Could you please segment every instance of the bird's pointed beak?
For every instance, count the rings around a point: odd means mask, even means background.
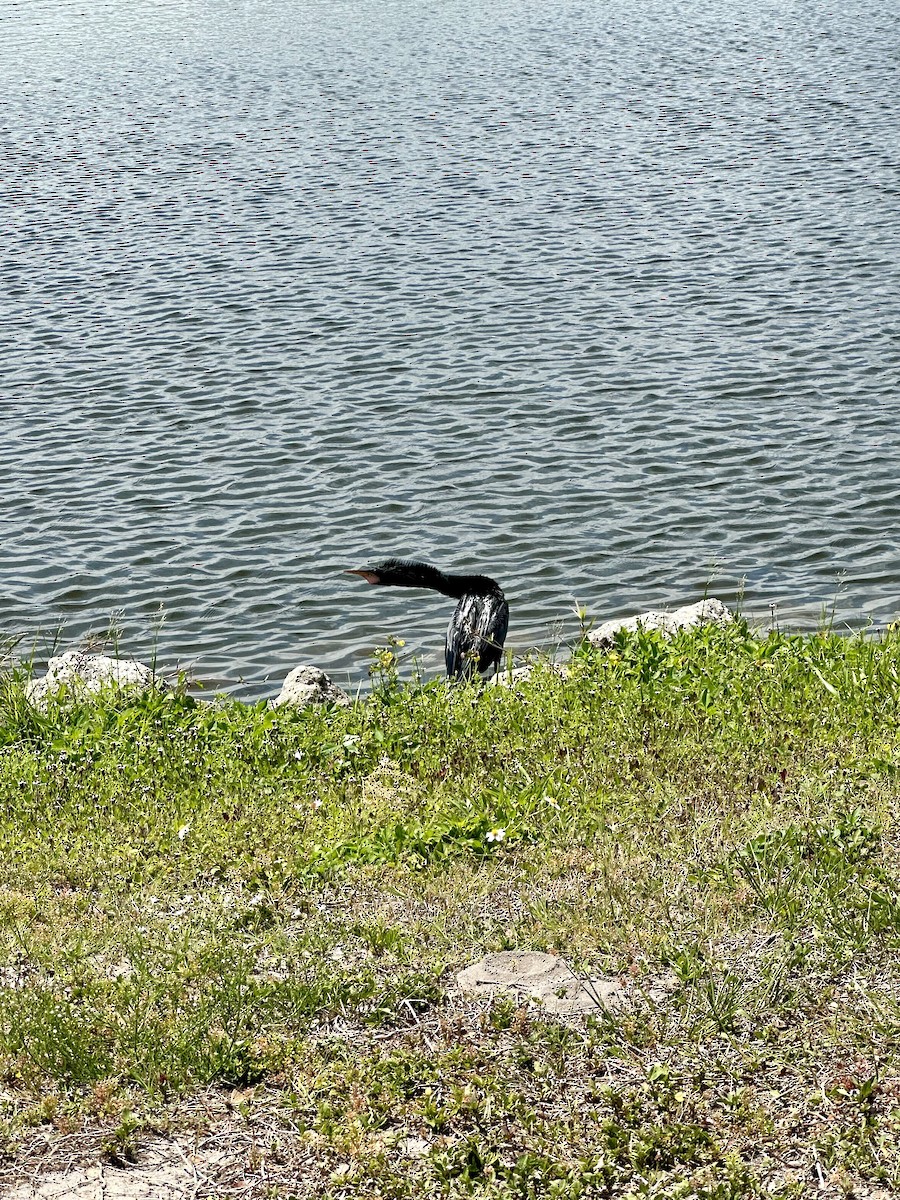
[[[363,578],[370,584],[376,584],[380,583],[380,578],[377,572],[369,570],[358,569],[344,571],[345,574],[351,574],[359,576]]]

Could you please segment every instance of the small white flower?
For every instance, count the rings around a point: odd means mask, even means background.
[[[301,760],[303,756],[303,752],[298,749],[293,752],[293,756],[297,761]]]
[[[323,803],[320,799],[316,799],[312,801],[312,809],[317,810],[322,807]]]
[[[493,843],[498,843],[504,840],[506,833],[505,828],[495,827],[486,833],[486,841]]]
[[[177,834],[179,840],[184,841],[191,828],[191,824],[189,823],[184,825],[178,829]]]

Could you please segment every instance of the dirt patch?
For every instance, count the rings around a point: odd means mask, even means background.
[[[282,1114],[280,1092],[228,1093],[212,1089],[157,1115],[157,1130],[143,1129],[135,1135],[130,1149],[134,1162],[110,1162],[108,1147],[113,1129],[97,1125],[67,1134],[47,1126],[38,1130],[17,1148],[15,1158],[0,1165],[0,1197],[4,1200],[205,1200],[235,1197],[251,1200],[278,1193],[279,1188],[295,1191],[300,1185],[319,1178],[316,1152]],[[243,1117],[235,1107],[244,1100],[252,1101],[252,1112]],[[166,1126],[166,1137],[159,1130],[160,1124]]]
[[[119,1167],[103,1162],[91,1166],[39,1174],[15,1184],[7,1195],[8,1200],[182,1200],[199,1196],[207,1184],[215,1184],[214,1176],[223,1156],[189,1149],[177,1141],[156,1140],[141,1147],[137,1162],[131,1166]]]

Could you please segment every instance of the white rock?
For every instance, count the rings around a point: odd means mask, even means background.
[[[72,649],[49,661],[46,675],[39,679],[29,681],[26,687],[26,696],[35,706],[46,703],[48,696],[65,687],[75,696],[80,697],[96,693],[105,688],[145,691],[155,688],[163,689],[167,686],[150,667],[137,661],[110,657],[76,649]]]
[[[504,951],[488,955],[457,974],[456,981],[462,993],[473,996],[512,993],[520,997],[539,1001],[547,1012],[562,1015],[569,1015],[619,1007],[626,1001],[626,990],[617,981],[577,977],[562,958],[552,955],[530,951]]]
[[[489,681],[490,685],[497,686],[513,687],[529,678],[537,670],[549,670],[564,678],[568,673],[567,669],[562,663],[544,662],[527,664],[512,670],[504,669],[495,674]]]
[[[308,665],[301,665],[291,671],[285,679],[281,691],[272,703],[277,706],[287,704],[298,706],[304,706],[312,704],[329,703],[346,706],[352,702],[350,696],[332,681],[325,672],[314,666]]]
[[[639,628],[646,630],[658,630],[667,638],[679,630],[708,623],[727,624],[735,619],[724,603],[716,598],[708,598],[695,604],[687,605],[670,612],[649,611],[629,618],[608,621],[588,633],[588,642],[600,649],[609,649],[614,643],[616,633],[622,630],[633,631]]]

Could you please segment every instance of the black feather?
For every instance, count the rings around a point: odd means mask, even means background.
[[[497,591],[488,595],[464,594],[457,605],[449,624],[445,642],[445,656],[447,675],[453,677],[472,678],[477,674],[488,677],[498,670],[508,626],[509,612],[508,604],[498,588]]]

